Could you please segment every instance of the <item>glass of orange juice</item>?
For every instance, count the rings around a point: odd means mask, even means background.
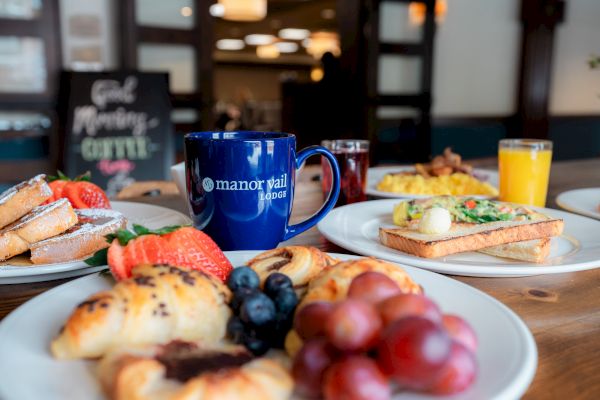
[[[500,200],[510,202],[545,207],[552,155],[552,142],[547,140],[525,139],[502,139],[499,144],[499,156]]]

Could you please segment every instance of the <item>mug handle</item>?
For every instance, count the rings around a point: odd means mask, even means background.
[[[326,158],[330,165],[333,176],[332,184],[332,188],[323,206],[314,214],[308,219],[297,224],[293,225],[287,227],[285,233],[283,240],[287,240],[303,232],[312,227],[328,214],[335,205],[339,195],[340,183],[340,175],[338,163],[334,155],[324,147],[320,146],[310,146],[297,153],[296,162],[296,169],[308,158],[311,156],[320,154]]]

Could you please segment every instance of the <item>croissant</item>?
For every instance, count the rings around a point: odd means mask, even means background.
[[[256,271],[263,283],[267,276],[274,272],[279,272],[288,275],[296,288],[301,288],[306,286],[308,282],[321,272],[325,268],[340,261],[334,258],[314,247],[296,246],[289,246],[266,251],[256,256],[247,263],[249,267]]]
[[[422,293],[422,289],[400,266],[384,261],[370,257],[368,258],[362,258],[341,262],[323,271],[310,282],[307,293],[298,307],[299,308],[311,302],[320,301],[326,301],[333,302],[341,300],[346,297],[350,284],[354,278],[364,272],[373,271],[384,274],[397,283],[403,293]]]
[[[217,342],[225,336],[227,322],[231,314],[228,304],[232,295],[227,287],[217,279],[201,271],[180,269],[176,267],[160,265],[141,265],[134,268],[130,279],[120,281],[110,290],[95,294],[77,306],[55,339],[51,342],[51,351],[55,358],[64,359],[99,357],[115,346],[163,343],[176,339],[189,340],[200,340],[207,343]]]
[[[253,359],[243,346],[223,346],[204,349],[194,343],[182,342],[175,342],[160,346],[150,346],[134,349],[120,349],[105,356],[100,362],[98,368],[98,375],[103,388],[110,399],[115,400],[235,400],[282,400],[290,398],[293,388],[293,380],[288,372],[276,360],[264,358]]]

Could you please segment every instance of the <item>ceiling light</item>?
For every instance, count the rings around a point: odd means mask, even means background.
[[[340,47],[339,35],[334,32],[328,32],[322,31],[320,32],[315,32],[311,34],[310,39],[306,44],[303,42],[306,48],[306,51],[316,59],[320,59],[326,52],[330,52],[335,56],[339,56],[341,52]]]
[[[311,80],[315,82],[318,82],[322,80],[324,75],[324,71],[322,67],[321,67],[316,66],[311,69],[310,76]]]
[[[244,41],[245,39],[246,44],[251,45],[259,46],[260,45],[268,45],[272,44],[275,40],[275,37],[271,35],[263,34],[251,34],[246,36],[245,37]]]
[[[234,21],[258,21],[264,19],[267,14],[267,0],[218,0],[218,4],[224,5],[224,12],[223,19]]]
[[[193,12],[191,7],[187,6],[183,7],[180,10],[181,15],[185,17],[189,17],[192,16]]]
[[[325,19],[329,20],[334,19],[336,15],[336,11],[333,9],[329,9],[329,8],[327,9],[323,9],[320,14],[323,19]]]
[[[223,5],[218,3],[215,3],[209,7],[209,12],[211,16],[216,17],[223,17],[225,13],[225,9]]]
[[[244,49],[245,45],[244,41],[240,39],[221,39],[216,42],[216,45],[217,49],[222,50],[229,50],[231,51]]]
[[[299,47],[297,43],[291,42],[276,42],[275,45],[281,53],[293,53],[297,51]]]
[[[310,36],[310,31],[306,29],[290,28],[284,28],[286,29],[282,29],[278,32],[278,36],[283,39],[290,40],[301,40],[305,39]]]
[[[259,58],[268,59],[274,59],[279,57],[280,53],[280,52],[276,45],[270,44],[268,45],[262,45],[257,47],[256,52],[256,53]]]
[[[414,25],[419,25],[423,24],[425,19],[426,9],[425,3],[421,3],[411,2],[408,9],[409,15],[409,21]],[[439,23],[443,21],[447,12],[447,4],[446,0],[436,0],[434,9],[435,21]]]

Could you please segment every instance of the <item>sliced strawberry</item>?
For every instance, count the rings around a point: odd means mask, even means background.
[[[190,268],[201,269],[214,275],[224,282],[233,268],[231,264],[219,247],[210,237],[203,232],[192,227],[184,227],[170,234],[171,240],[175,239],[180,242],[181,248],[186,249],[185,254],[187,260],[187,264]]]
[[[67,181],[61,180],[56,180],[49,183],[48,184],[51,189],[53,193],[51,197],[42,204],[48,204],[53,202],[61,198],[62,198],[63,189],[64,187],[67,183]]]
[[[102,189],[93,183],[85,181],[80,181],[74,182],[68,182],[64,185],[63,192],[63,197],[66,197],[71,203],[74,208],[82,209],[89,208],[111,208],[110,203],[106,195]]]
[[[122,246],[117,239],[113,241],[108,251],[108,263],[116,279],[123,279],[131,276],[131,270],[136,266],[143,263],[158,264],[164,264],[200,270],[213,275],[224,282],[233,268],[219,247],[206,234],[191,227],[183,227],[173,232],[161,235],[153,234],[144,234],[129,241],[126,246]]]
[[[61,180],[57,180],[49,183],[50,188],[52,189],[55,200],[57,200],[63,197],[63,193],[64,187],[67,183],[67,181]]]
[[[126,260],[124,255],[125,251],[125,247],[121,246],[118,240],[116,239],[112,241],[107,253],[108,264],[111,272],[115,278],[115,279],[120,280],[125,279],[131,276],[131,269],[126,264]]]

